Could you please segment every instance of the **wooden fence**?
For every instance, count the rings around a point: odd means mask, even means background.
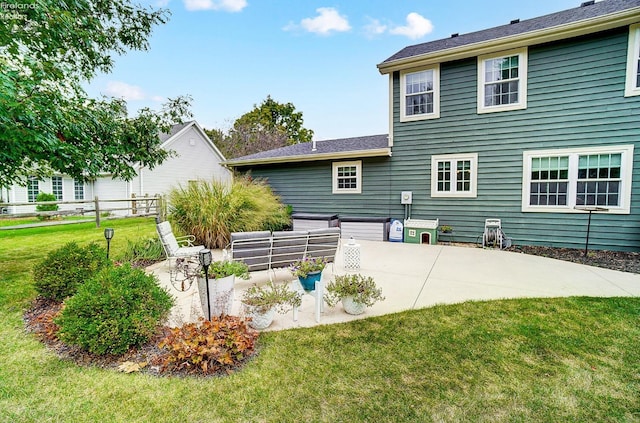
[[[158,217],[161,221],[165,220],[166,211],[162,195],[152,196],[136,197],[132,194],[132,198],[118,199],[100,199],[96,196],[93,200],[58,201],[40,202],[0,203],[0,219],[28,217],[38,217],[51,218],[59,216],[85,216],[89,217],[96,222],[96,227],[100,227],[101,221],[119,218],[133,217],[154,216]],[[40,205],[76,205],[74,210],[40,211],[21,213],[8,213],[9,207],[30,206],[37,206]],[[123,215],[111,215],[117,211],[127,211],[130,212]],[[116,203],[117,207],[113,207],[111,203]],[[121,208],[118,203],[122,204]]]

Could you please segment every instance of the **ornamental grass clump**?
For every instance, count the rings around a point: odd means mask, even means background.
[[[106,257],[106,251],[95,243],[81,246],[74,242],[70,242],[48,253],[44,259],[34,266],[32,271],[35,289],[40,296],[44,298],[60,301],[75,294],[79,286],[97,274],[100,270],[108,265],[109,261]]]
[[[161,324],[168,316],[174,301],[170,294],[160,287],[155,276],[146,274],[143,270],[134,268],[127,263],[122,266],[105,268],[94,278],[81,285],[75,295],[65,301],[63,310],[54,322],[60,327],[59,338],[65,343],[77,346],[97,355],[114,354],[122,354],[132,347],[141,345],[155,335]]]
[[[231,182],[214,180],[210,181],[200,181],[172,189],[169,194],[170,212],[170,220],[182,233],[194,234],[196,241],[212,249],[225,247],[230,243],[230,232],[266,230],[279,230],[290,224],[289,210],[281,202],[264,180],[247,178],[236,178]]]

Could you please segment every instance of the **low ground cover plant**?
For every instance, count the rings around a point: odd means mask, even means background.
[[[128,263],[121,266],[105,268],[96,276],[79,287],[77,293],[66,301],[60,315],[54,322],[60,327],[59,336],[63,342],[80,347],[94,354],[122,354],[130,348],[147,342],[157,331],[161,323],[166,319],[174,302],[169,293],[158,286],[156,276],[146,274],[143,270],[133,268]]]
[[[95,243],[81,246],[74,242],[69,242],[61,247],[48,253],[46,257],[34,266],[33,273],[34,286],[38,294],[45,298],[60,301],[75,294],[79,285],[90,279],[110,262],[106,257],[106,251]]]
[[[169,334],[158,345],[167,352],[160,358],[161,372],[177,371],[192,374],[208,375],[219,373],[230,373],[255,353],[255,343],[259,335],[258,332],[248,327],[244,319],[234,316],[223,315],[219,317],[215,316],[210,321],[202,319],[197,323],[189,323],[177,328],[172,328]]]
[[[120,261],[129,262],[133,265],[145,266],[163,259],[165,255],[162,244],[159,238],[156,235],[155,237],[143,238],[138,238],[134,240],[127,240],[127,244],[123,253],[120,257]]]

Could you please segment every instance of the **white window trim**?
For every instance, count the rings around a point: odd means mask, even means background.
[[[57,200],[59,201],[63,201],[64,199],[64,178],[61,176],[55,176],[51,177],[51,191],[55,196],[54,187],[54,178],[59,178],[60,182],[60,186],[61,190],[60,194],[61,198]]]
[[[625,88],[625,97],[640,95],[640,87],[636,85],[638,61],[638,57],[640,54],[640,24],[634,24],[629,26],[629,36],[628,47],[627,64]]]
[[[26,187],[27,201],[28,202],[30,203],[37,202],[37,195],[41,192],[40,181],[37,177],[29,177],[27,183]],[[36,187],[36,191],[34,197],[33,195],[33,199],[31,199],[30,192],[31,191],[29,186],[31,183],[35,183]]]
[[[362,176],[362,161],[352,161],[336,162],[332,163],[332,194],[360,194],[362,190],[362,184],[361,186]],[[353,189],[338,189],[338,168],[346,166],[356,166],[356,180],[357,188]]]
[[[400,122],[409,122],[430,119],[435,119],[440,117],[440,64],[435,65],[427,68],[412,69],[400,72]],[[406,86],[405,79],[406,75],[430,70],[433,70],[433,112],[415,115],[406,115]]]
[[[461,154],[433,155],[431,159],[431,197],[446,197],[469,198],[477,198],[477,173],[478,153],[463,153]],[[455,167],[452,166],[453,179],[451,181],[452,191],[437,191],[438,176],[437,167],[437,163],[443,161],[458,161],[460,160],[469,160],[471,163],[471,168],[470,173],[471,179],[470,183],[471,187],[471,191],[456,191]]]
[[[610,214],[630,214],[631,192],[633,168],[633,145],[614,145],[607,146],[561,149],[527,151],[523,152],[522,212],[572,213],[584,213],[584,211],[575,209],[577,178],[578,155],[595,154],[611,154],[622,153],[620,201],[620,207],[607,207]],[[539,157],[559,157],[561,156],[569,156],[569,185],[567,191],[568,204],[564,206],[533,206],[529,205],[531,179],[531,159]]]
[[[478,56],[477,61],[477,114],[505,111],[527,109],[527,90],[528,48],[523,48]],[[485,82],[485,61],[491,59],[509,56],[519,55],[518,63],[519,85],[519,102],[507,105],[489,106],[484,106]]]
[[[78,201],[79,200],[85,200],[86,194],[85,184],[75,179],[74,180],[74,200]],[[76,194],[77,194],[77,184],[81,184],[82,188],[82,198],[78,198]]]

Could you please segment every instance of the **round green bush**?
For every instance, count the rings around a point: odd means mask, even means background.
[[[104,269],[95,277],[79,287],[75,295],[65,301],[65,306],[55,322],[60,328],[58,335],[62,341],[71,345],[75,345],[95,354],[122,354],[130,348],[147,342],[156,332],[159,326],[168,315],[174,302],[173,298],[157,284],[157,278],[127,264],[120,267],[109,267]]]
[[[96,274],[110,262],[106,257],[106,251],[95,243],[81,246],[74,242],[70,242],[59,248],[48,253],[47,257],[33,267],[34,284],[37,292],[42,297],[60,301],[74,294],[79,286]]]

